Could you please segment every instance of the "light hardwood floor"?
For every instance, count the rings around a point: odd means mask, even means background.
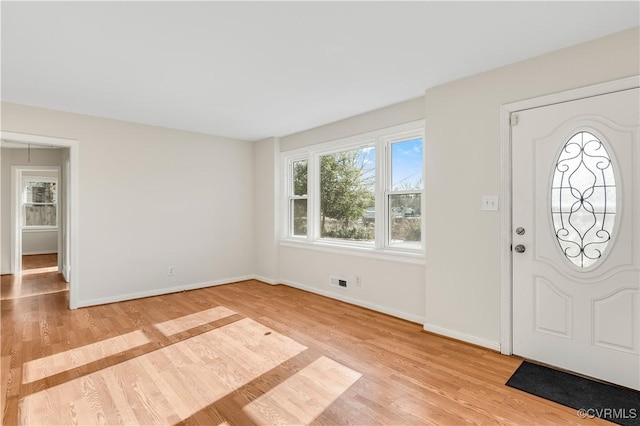
[[[16,275],[3,275],[0,290],[0,299],[2,300],[26,297],[30,297],[34,295],[68,291],[68,284],[61,277],[57,271],[58,260],[56,254],[47,254],[43,255],[28,255],[22,256],[22,274]]]
[[[38,294],[23,288],[24,296],[2,299],[1,355],[3,424],[199,424],[203,425],[236,424],[379,424],[388,425],[423,424],[446,425],[471,424],[598,424],[600,420],[580,420],[573,410],[503,385],[520,363],[518,359],[421,331],[422,326],[292,288],[247,281],[241,283],[69,311],[67,291]],[[2,276],[3,294],[14,294],[15,278]],[[51,286],[61,286],[59,277],[48,276]]]

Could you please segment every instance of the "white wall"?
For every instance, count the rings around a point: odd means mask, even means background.
[[[79,141],[79,209],[79,265],[72,265],[79,273],[78,304],[82,306],[200,286],[215,282],[233,281],[255,274],[253,249],[254,213],[253,145],[249,142],[31,107],[3,103],[1,129],[5,131],[74,139]],[[168,266],[175,266],[175,277],[167,276]]]
[[[1,208],[0,206],[1,222],[1,266],[2,274],[10,273],[11,251],[11,181],[12,166],[47,166],[60,167],[62,163],[63,150],[57,149],[31,149],[30,160],[27,149],[13,148],[2,148],[0,153],[1,157],[0,175],[1,177],[0,186]],[[53,240],[50,232],[49,235],[40,235],[35,237],[36,241],[44,239],[44,243],[50,246]],[[57,232],[53,231],[56,233],[55,237],[55,246],[57,250]],[[29,244],[29,237],[27,237],[27,249],[30,249]]]
[[[371,308],[420,323],[424,321],[424,265],[363,257],[348,251],[330,252],[320,251],[304,247],[280,246],[279,253],[280,282],[310,291]],[[285,151],[371,131],[424,118],[424,99],[422,97],[303,132],[280,138],[281,150]],[[346,289],[329,286],[331,274],[350,280],[352,284]],[[362,287],[353,285],[356,275],[362,276]]]
[[[287,151],[320,143],[345,138],[351,136],[400,124],[419,120],[424,118],[424,97],[420,96],[403,102],[338,121],[280,138],[281,151]]]
[[[427,90],[425,95],[426,117],[426,225],[427,248],[426,281],[426,321],[425,328],[496,348],[500,340],[500,220],[498,212],[480,212],[480,199],[483,194],[499,194],[501,185],[500,172],[501,151],[499,109],[503,104],[640,74],[640,31],[636,28]]]
[[[22,254],[25,255],[47,254],[58,253],[58,230],[22,230]]]
[[[279,138],[270,138],[254,143],[254,203],[256,207],[254,217],[254,241],[256,266],[255,273],[259,279],[275,285],[279,280],[278,241],[278,186]]]

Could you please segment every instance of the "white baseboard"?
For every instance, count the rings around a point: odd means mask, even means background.
[[[423,330],[497,351],[500,351],[500,343],[462,333],[430,324],[425,324],[425,318],[393,309],[380,305],[361,300],[287,280],[279,280],[257,275],[242,276],[219,280],[185,285],[126,294],[110,297],[78,301],[77,307],[84,307],[111,303],[178,292],[203,288],[254,279],[272,285],[282,284],[347,303],[366,308],[392,316],[416,323],[423,324]]]
[[[57,254],[57,251],[45,250],[43,251],[35,251],[23,252],[22,255],[36,255],[53,254]]]
[[[242,276],[219,280],[178,286],[151,290],[142,292],[131,293],[109,297],[86,300],[80,300],[76,303],[78,308],[105,304],[155,296],[202,288],[233,283],[248,280],[254,279],[254,275],[245,275],[247,276]]]
[[[281,284],[280,283],[280,281],[275,279],[270,278],[259,275],[255,275],[254,278],[256,280],[267,283],[273,285]]]
[[[351,304],[366,308],[392,316],[412,322],[420,324],[424,324],[424,318],[419,316],[407,313],[358,299],[349,297],[339,294],[304,285],[286,280],[279,280],[282,284],[327,297]]]
[[[431,332],[437,334],[483,347],[497,351],[500,351],[500,343],[462,333],[430,324],[425,323],[423,327],[425,331]]]

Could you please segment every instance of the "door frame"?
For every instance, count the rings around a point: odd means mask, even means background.
[[[24,174],[30,171],[38,172],[55,172],[59,189],[61,186],[61,170],[60,166],[28,166],[20,165],[18,166],[12,166],[11,175],[11,227],[11,266],[10,270],[12,274],[18,274],[22,273],[23,238],[22,219],[23,221],[22,198],[23,182]],[[60,216],[58,219],[58,226],[56,230],[58,233],[57,244],[58,252],[60,252],[61,246],[60,231],[62,228],[60,224]],[[58,216],[61,209],[58,206]],[[61,271],[60,264],[57,271]]]
[[[70,226],[68,230],[69,236],[69,243],[70,257],[69,262],[71,266],[67,272],[69,280],[69,309],[78,309],[78,298],[80,285],[78,269],[79,269],[79,208],[79,141],[76,140],[4,131],[0,130],[0,139],[34,145],[43,145],[54,146],[64,148],[69,148],[69,181],[65,183],[68,195],[66,198],[65,205],[70,207],[66,212]],[[12,253],[14,253],[15,235],[12,235]],[[12,233],[15,233],[15,227],[12,225]],[[15,209],[12,208],[12,216]],[[11,223],[15,223],[13,217]]]
[[[512,355],[513,351],[513,258],[511,249],[512,239],[512,157],[511,119],[512,114],[525,110],[567,102],[636,88],[640,88],[640,75],[626,78],[525,100],[502,105],[500,109],[501,155],[501,190],[500,194],[504,208],[501,211],[500,217],[501,223],[501,317],[500,352],[506,355]]]

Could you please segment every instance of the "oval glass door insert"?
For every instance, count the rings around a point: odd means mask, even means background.
[[[571,263],[580,268],[588,268],[594,265],[601,259],[612,237],[616,215],[616,184],[612,160],[603,143],[590,132],[583,131],[573,135],[564,145],[555,164],[551,188],[551,213],[555,236],[563,254]]]

